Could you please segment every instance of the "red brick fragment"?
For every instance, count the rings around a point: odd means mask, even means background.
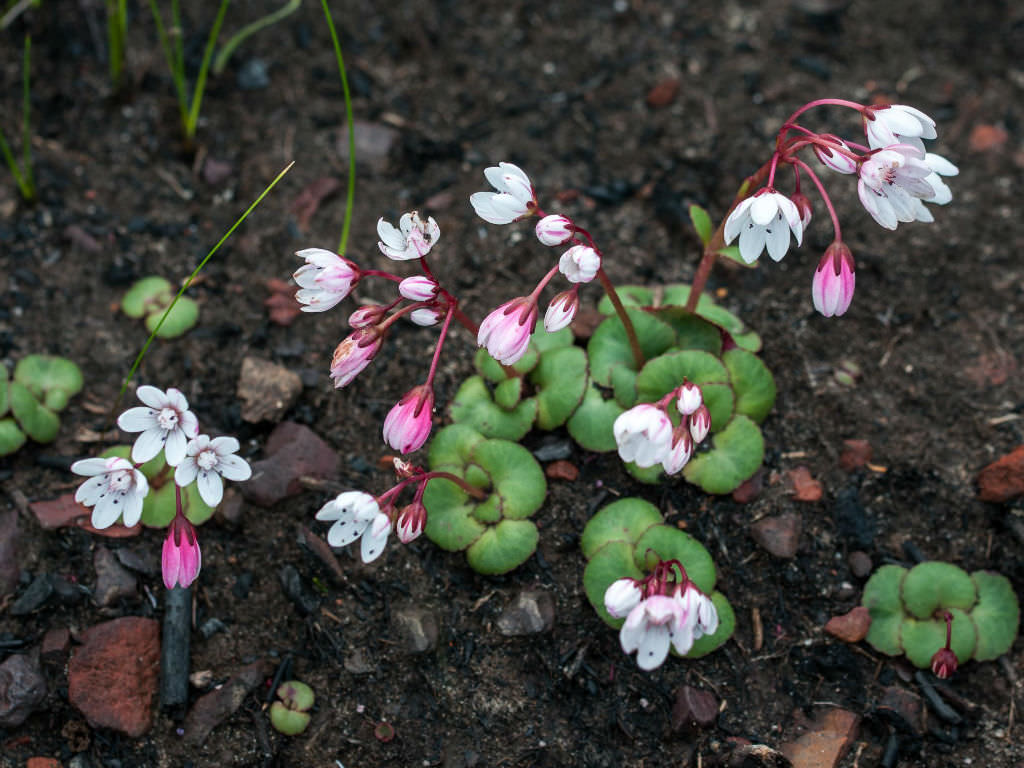
[[[1024,446],[1023,444],[981,470],[978,477],[979,489],[979,498],[984,501],[1002,503],[1024,494]]]

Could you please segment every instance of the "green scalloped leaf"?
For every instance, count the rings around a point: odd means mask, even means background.
[[[548,350],[541,354],[539,363],[529,376],[536,387],[537,413],[537,426],[544,430],[551,430],[563,425],[573,413],[583,400],[588,382],[586,354],[582,348],[573,346],[566,346]]]
[[[711,219],[706,210],[702,207],[696,204],[689,205],[689,217],[696,233],[702,244],[706,247],[712,237],[713,231]]]
[[[776,396],[776,386],[773,376],[765,364],[756,355],[744,349],[734,348],[723,353],[722,360],[728,370],[736,397],[735,411],[746,415],[759,424],[766,418],[774,403]]]
[[[512,440],[518,440],[530,430],[537,414],[537,401],[532,398],[522,401],[513,410],[505,410],[495,403],[483,378],[479,376],[471,376],[463,382],[449,406],[450,415],[453,421],[470,426],[486,437],[494,437]]]
[[[637,393],[636,384],[637,372],[623,364],[615,364],[611,370],[611,386],[615,401],[624,408],[629,408],[637,403]]]
[[[548,351],[566,347],[570,347],[574,345],[574,338],[571,329],[567,327],[551,333],[547,332],[543,324],[542,320],[538,320],[535,330],[531,337],[531,346],[537,350],[541,355]]]
[[[646,484],[655,485],[661,482],[663,475],[663,468],[661,464],[656,464],[651,467],[641,468],[634,462],[624,462],[623,465],[628,474],[637,480]]]
[[[486,438],[471,426],[462,424],[452,424],[443,428],[433,436],[428,453],[428,462],[431,468],[436,470],[449,466],[461,467],[469,462],[473,448]]]
[[[921,620],[908,616],[902,622],[900,633],[901,646],[908,660],[917,667],[924,669],[930,667],[933,655],[946,645],[946,624],[944,620],[935,619]],[[977,638],[975,627],[965,611],[953,607],[950,612],[953,616],[950,646],[961,664],[970,659],[975,649]]]
[[[143,502],[141,522],[144,526],[155,528],[166,528],[174,518],[176,513],[176,502],[173,482],[165,484],[158,488],[151,487]]]
[[[482,536],[487,527],[472,516],[476,505],[466,492],[453,482],[443,478],[433,478],[427,482],[422,501],[427,511],[427,521],[424,532],[430,540],[443,549],[450,551],[460,551],[465,549]]]
[[[690,651],[684,656],[688,659],[696,659],[707,655],[716,650],[727,642],[734,633],[736,621],[734,610],[726,597],[720,591],[716,591],[710,596],[718,614],[719,624],[715,632],[711,635],[705,635],[695,641]]]
[[[13,380],[25,386],[40,403],[50,411],[59,412],[65,408],[70,398],[79,392],[83,386],[83,378],[80,368],[72,361],[62,357],[46,355],[28,355],[16,364]],[[0,415],[6,409],[0,408]]]
[[[901,586],[901,597],[905,610],[914,617],[924,620],[931,619],[938,609],[959,608],[969,611],[977,600],[977,593],[973,582],[967,572],[955,565],[943,562],[931,561],[917,564],[906,574]]]
[[[11,455],[21,448],[27,440],[26,436],[18,426],[13,418],[0,419],[0,457]]]
[[[165,310],[173,298],[175,292],[171,283],[163,277],[155,276],[149,276],[135,282],[122,299],[121,306],[123,312],[128,316],[134,318],[140,318],[151,313]]]
[[[696,310],[697,314],[722,329],[733,341],[737,346],[755,353],[761,350],[761,339],[757,333],[747,328],[746,324],[736,315],[718,304],[707,294],[701,294]],[[689,297],[690,291],[690,286],[685,284],[666,285],[663,302],[664,305],[685,305]]]
[[[60,427],[59,417],[39,403],[26,386],[17,381],[11,381],[8,388],[11,409],[14,417],[23,431],[33,440],[40,443],[48,443],[55,439]]]
[[[879,652],[891,656],[901,655],[900,630],[904,615],[900,594],[900,586],[907,571],[904,567],[893,565],[884,565],[873,573],[866,584],[862,598],[862,605],[868,609],[871,619],[866,641]]]
[[[634,285],[616,286],[616,291],[623,306],[630,307],[650,306],[653,301],[653,290],[644,286]],[[615,308],[606,294],[600,300],[597,306],[598,313],[609,316],[615,314]]]
[[[495,526],[489,527],[466,551],[467,562],[476,572],[488,575],[498,575],[509,572],[525,562],[535,552],[539,536],[536,525],[528,520],[519,520],[505,519]]]
[[[571,437],[585,450],[596,452],[607,452],[618,450],[613,431],[614,420],[625,411],[614,399],[605,399],[592,381],[588,385],[582,402],[567,422],[567,428]]]
[[[486,348],[478,348],[474,358],[474,364],[479,374],[489,381],[497,383],[503,381],[511,376],[522,376],[529,372],[536,364],[539,358],[539,353],[532,343],[522,358],[510,367],[511,373],[488,353]]]
[[[720,494],[730,493],[754,474],[761,465],[764,454],[764,441],[759,427],[745,415],[736,414],[724,429],[712,436],[712,450],[697,453],[683,469],[684,476],[690,482],[699,486],[709,493]]]
[[[611,386],[611,369],[617,364],[635,371],[635,363],[625,329],[616,315],[606,319],[596,328],[588,344],[587,350],[592,376],[596,382],[604,386]],[[670,326],[647,312],[635,309],[627,309],[627,314],[630,318],[636,331],[642,352],[647,359],[659,355],[671,347],[675,341],[675,333]]]
[[[585,557],[589,559],[600,549],[610,542],[627,542],[632,546],[650,526],[662,523],[663,518],[659,510],[652,504],[642,499],[634,497],[625,497],[603,507],[588,521],[580,538],[580,546]]]
[[[734,397],[726,366],[712,354],[698,350],[686,350],[669,352],[649,360],[636,378],[637,396],[639,402],[655,402],[672,390],[680,386],[685,378],[701,386],[704,402],[711,416],[711,427],[713,432],[722,429],[733,416]]]
[[[147,315],[145,321],[145,326],[151,333],[155,332],[157,337],[166,339],[177,338],[195,326],[198,320],[199,308],[198,303],[191,299],[182,295],[169,311],[162,309]],[[166,317],[161,326],[160,322],[166,311]]]
[[[987,571],[975,571],[970,575],[977,588],[978,601],[969,614],[977,630],[977,644],[974,651],[974,658],[979,661],[994,660],[1009,650],[1016,637],[1020,619],[1020,609],[1018,600],[1008,579],[1000,574]]]
[[[624,618],[615,618],[608,614],[604,605],[604,594],[612,583],[621,578],[643,579],[645,575],[637,566],[633,557],[633,547],[631,543],[623,541],[613,541],[603,546],[592,555],[585,567],[583,577],[584,588],[589,602],[604,622],[610,626],[618,628],[624,623]]]
[[[5,415],[9,408],[9,396],[8,392],[9,386],[9,377],[7,367],[0,363],[0,416]]]
[[[671,525],[659,524],[647,528],[634,545],[634,558],[638,567],[647,572],[651,572],[658,561],[678,560],[686,570],[688,578],[704,593],[712,594],[716,581],[716,573],[714,563],[708,550],[691,535]]]
[[[496,405],[503,410],[508,411],[514,409],[521,399],[523,386],[523,379],[520,377],[512,377],[494,385],[493,398]]]
[[[677,340],[674,346],[681,350],[687,350],[696,349],[708,351],[717,356],[721,353],[723,344],[722,340],[723,336],[722,331],[718,326],[696,314],[687,311],[684,307],[675,305],[667,305],[651,311],[654,315],[671,326],[677,335]]]
[[[500,496],[500,509],[502,517],[509,519],[521,519],[530,516],[542,505],[547,493],[546,480],[542,469],[537,461],[527,449],[517,443],[503,440],[492,439],[477,443],[472,452],[472,458],[490,477],[494,494]]]

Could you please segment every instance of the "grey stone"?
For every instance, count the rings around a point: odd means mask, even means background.
[[[12,507],[6,510],[0,511],[0,599],[13,593],[17,587],[20,575],[18,552],[19,536],[17,510]]]
[[[432,612],[419,606],[406,606],[395,609],[392,615],[392,624],[396,633],[406,650],[412,653],[423,653],[432,650],[436,647],[439,632],[436,618]]]
[[[245,61],[238,71],[236,81],[239,88],[245,91],[259,90],[266,89],[270,84],[269,69],[267,63],[261,59],[257,58],[252,58]]]
[[[50,597],[53,593],[54,589],[52,582],[48,574],[41,574],[36,576],[28,587],[10,608],[10,614],[14,616],[26,615],[33,612],[42,606]]]
[[[0,727],[11,728],[21,725],[44,701],[47,691],[46,682],[39,669],[36,661],[24,655],[15,655],[8,658],[0,667]]]
[[[109,607],[124,599],[132,598],[137,596],[137,578],[123,566],[112,552],[105,547],[101,546],[96,549],[94,556],[94,565],[97,575],[97,580],[94,592],[94,600],[99,607]]]
[[[522,636],[542,633],[550,630],[554,622],[554,602],[549,593],[539,590],[523,590],[497,620],[497,626],[500,633],[506,636]]]

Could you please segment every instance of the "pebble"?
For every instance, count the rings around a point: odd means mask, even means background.
[[[50,597],[54,590],[52,581],[48,574],[39,574],[33,580],[28,587],[11,606],[9,611],[12,616],[20,616],[29,614],[40,608]]]
[[[855,738],[860,718],[857,714],[840,708],[830,708],[816,718],[812,725],[812,729],[795,740],[781,745],[780,750],[792,763],[793,768],[836,768],[852,745]]]
[[[870,555],[860,550],[857,550],[850,553],[848,557],[848,563],[854,576],[862,579],[867,577],[872,572],[873,564]]]
[[[331,478],[337,474],[339,461],[337,452],[327,443],[306,426],[292,422],[283,422],[276,427],[269,437],[264,451],[265,459],[253,463],[253,477],[241,486],[242,493],[249,502],[262,507],[270,507],[283,499],[304,491],[299,479],[304,476]]]
[[[903,731],[922,735],[924,731],[924,705],[920,696],[904,688],[897,686],[889,686],[883,689],[876,711],[886,720]]]
[[[110,550],[100,545],[96,550],[94,556],[94,566],[97,575],[97,579],[93,597],[97,605],[101,607],[110,607],[125,599],[137,597],[137,578],[124,567]]]
[[[223,685],[199,698],[186,717],[184,724],[184,737],[186,742],[192,745],[200,745],[214,728],[238,709],[251,691],[259,685],[272,671],[272,667],[267,661],[261,660],[242,668]]]
[[[237,396],[244,401],[242,409],[242,419],[250,423],[265,421],[277,422],[295,403],[302,391],[302,382],[300,377],[291,370],[262,359],[250,356],[243,359],[240,375],[237,386]]]
[[[52,628],[48,630],[41,641],[40,654],[42,661],[56,665],[63,664],[66,660],[71,647],[70,630],[61,626],[60,628]]]
[[[343,664],[345,669],[350,673],[357,675],[368,674],[374,671],[375,667],[365,650],[366,649],[358,648],[345,658]]]
[[[539,447],[532,452],[537,461],[543,463],[552,461],[569,459],[572,454],[573,446],[571,441],[567,439],[555,438],[545,440]]]
[[[843,444],[843,449],[840,455],[839,462],[841,468],[847,471],[851,471],[865,465],[872,460],[873,450],[868,441],[863,439],[846,439]]]
[[[39,669],[37,661],[23,654],[9,656],[0,666],[0,727],[13,728],[21,725],[45,700],[47,692],[46,682]]]
[[[161,567],[156,555],[156,550],[150,547],[122,547],[115,550],[116,559],[124,566],[129,569],[147,576],[157,576],[161,571]],[[225,492],[225,496],[234,489],[229,489]]]
[[[236,81],[239,88],[244,91],[249,91],[266,89],[270,84],[269,69],[267,63],[259,58],[252,58],[245,61],[238,70]]]
[[[795,498],[800,501],[815,502],[822,498],[823,490],[821,483],[813,478],[807,466],[799,466],[786,472],[786,480]]]
[[[19,582],[20,573],[18,553],[19,535],[17,510],[13,507],[0,511],[0,599],[14,593]]]
[[[523,590],[503,612],[496,621],[499,632],[505,636],[524,636],[548,632],[554,625],[554,601],[549,593],[539,590]]]
[[[826,632],[848,643],[855,643],[864,639],[870,630],[871,619],[868,609],[863,606],[857,606],[846,614],[835,616],[829,619],[824,628]]]
[[[419,606],[403,606],[395,609],[392,615],[392,624],[397,636],[407,651],[414,654],[423,653],[433,650],[436,646],[439,633],[437,619],[432,612]]]
[[[545,476],[550,479],[571,482],[575,481],[579,475],[579,469],[571,462],[564,460],[557,460],[547,465],[544,470]]]
[[[219,619],[215,617],[211,617],[198,626],[198,630],[204,639],[208,639],[219,632],[227,631],[227,626]]]
[[[682,684],[676,691],[676,696],[671,715],[672,731],[685,731],[691,733],[713,725],[717,719],[719,711],[719,703],[717,698],[712,692]]]
[[[786,513],[775,517],[766,517],[752,524],[750,531],[752,537],[756,543],[775,557],[786,559],[796,557],[802,525],[802,519],[799,515],[792,513]]]
[[[400,135],[396,129],[384,124],[361,120],[355,120],[354,124],[355,151],[358,162],[373,172],[379,174],[387,171],[389,163],[389,156]],[[343,163],[347,161],[349,149],[347,130],[340,130],[338,134],[338,157]]]
[[[233,166],[228,162],[219,160],[212,157],[207,157],[203,164],[202,173],[203,180],[208,184],[212,186],[217,186],[230,177],[233,172]]]
[[[832,514],[836,524],[836,531],[840,541],[849,546],[865,550],[870,550],[874,539],[874,525],[860,501],[858,487],[853,484],[842,489],[837,493],[835,503],[832,510]]]
[[[979,498],[983,501],[1004,503],[1018,496],[1024,495],[1024,444],[982,469],[978,476]]]

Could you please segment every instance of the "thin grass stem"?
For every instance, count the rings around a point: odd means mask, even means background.
[[[351,95],[341,48],[327,1],[321,0],[336,56],[343,90],[348,134],[349,158],[349,168],[346,204],[342,230],[337,254],[344,256],[347,247],[353,210],[356,173],[355,158],[356,154],[355,149],[354,121]]]

